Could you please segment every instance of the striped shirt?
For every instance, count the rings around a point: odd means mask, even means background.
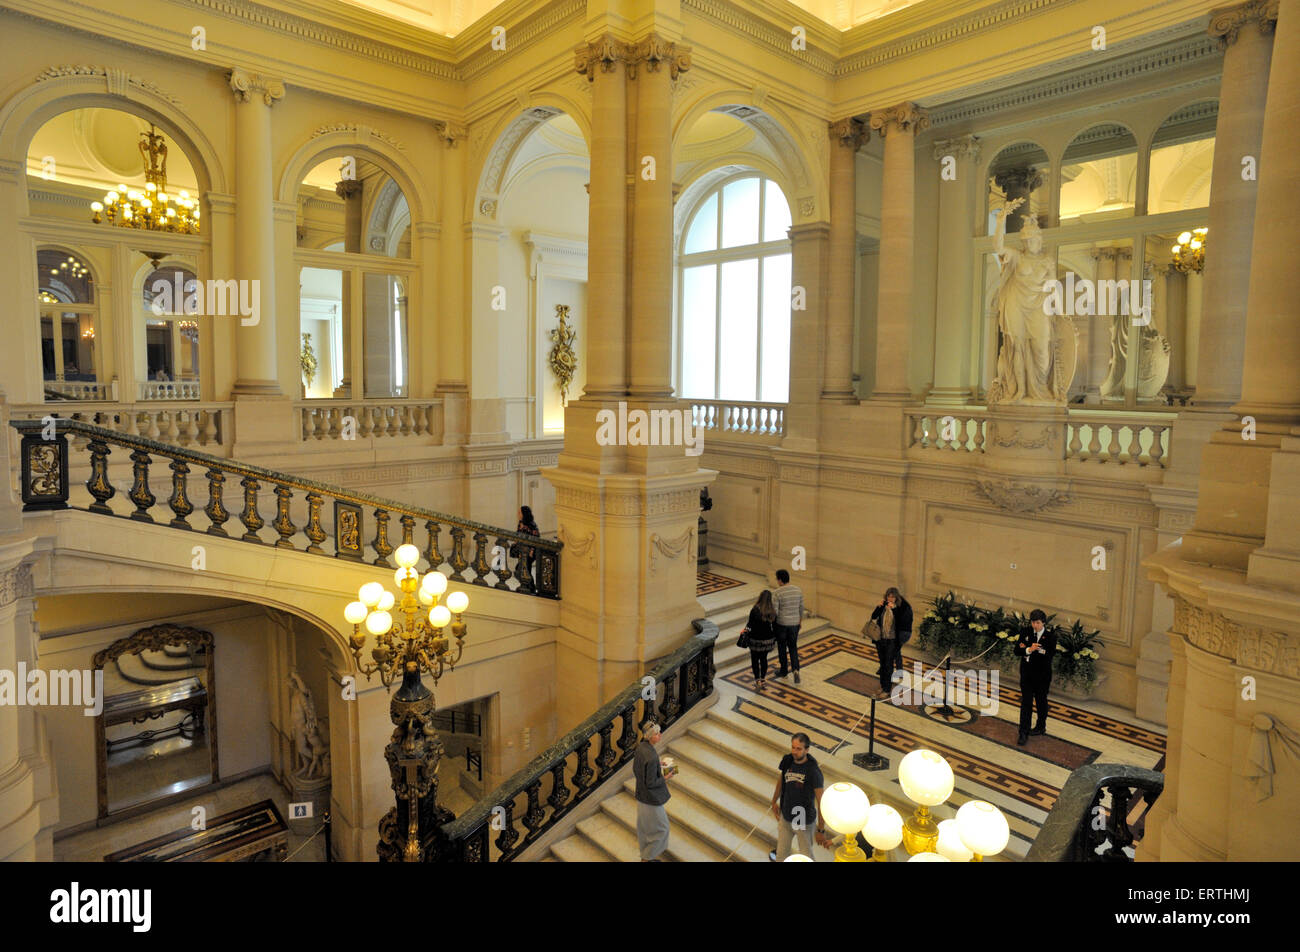
[[[801,589],[790,583],[777,587],[773,592],[773,596],[777,612],[777,624],[785,626],[797,626],[801,624],[804,607]]]

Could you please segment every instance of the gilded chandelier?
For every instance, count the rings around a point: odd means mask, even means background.
[[[359,591],[359,600],[351,603],[344,610],[344,618],[355,626],[350,640],[352,652],[360,670],[368,679],[378,671],[385,688],[391,684],[398,672],[432,675],[435,685],[445,669],[452,669],[461,658],[466,627],[461,617],[470,602],[466,593],[459,591],[448,593],[445,605],[438,604],[448,585],[447,576],[432,570],[421,579],[414,567],[421,556],[417,547],[408,543],[398,547],[393,555],[399,566],[394,576],[401,593],[401,601],[378,582],[366,583]],[[370,653],[374,663],[362,664],[360,659],[367,636],[360,630],[363,622],[367,632],[375,636],[376,642]],[[455,640],[454,650],[444,631],[449,624]],[[405,619],[395,619],[392,611],[395,606]]]
[[[1187,273],[1191,272],[1200,273],[1203,269],[1208,228],[1202,227],[1189,231],[1185,231],[1178,236],[1177,243],[1172,247],[1173,267],[1180,272]]]
[[[143,192],[121,184],[106,193],[102,202],[92,202],[92,221],[97,224],[104,221],[124,227],[189,234],[197,234],[200,230],[200,204],[183,189],[174,197],[167,192],[166,175],[167,145],[162,135],[157,133],[151,123],[149,132],[141,134],[139,146],[145,168],[146,185]]]

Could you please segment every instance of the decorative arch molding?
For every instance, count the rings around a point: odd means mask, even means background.
[[[74,256],[83,263],[90,273],[94,290],[95,298],[92,304],[99,305],[100,290],[104,285],[99,269],[95,264],[93,255],[88,255],[85,249],[65,240],[37,240],[35,247],[35,254],[33,261],[42,251],[55,250],[63,254]]]
[[[554,170],[570,170],[588,172],[590,168],[589,158],[569,153],[552,153],[533,160],[518,168],[503,181],[501,194],[505,195],[520,182],[531,176]]]
[[[230,179],[217,151],[204,131],[182,110],[181,101],[151,82],[114,67],[78,65],[50,67],[37,76],[33,84],[21,90],[0,107],[0,161],[16,162],[19,168],[25,167],[28,146],[38,130],[48,121],[61,114],[75,109],[97,107],[125,111],[149,120],[181,146],[195,169],[200,193],[230,194]],[[28,214],[24,189],[22,214]]]
[[[790,205],[793,222],[797,224],[828,218],[828,167],[815,147],[816,141],[804,142],[800,124],[785,110],[769,98],[767,92],[760,87],[753,90],[719,89],[699,95],[677,110],[673,125],[673,148],[675,154],[680,140],[701,116],[712,111],[724,111],[751,126],[771,148],[781,164],[779,170],[770,176],[780,183]],[[821,141],[827,139],[824,122],[815,123]]]
[[[470,179],[476,182],[475,188],[467,195],[466,220],[496,221],[499,199],[505,186],[505,174],[513,157],[531,133],[557,115],[566,114],[578,125],[590,156],[591,130],[588,114],[589,106],[564,96],[548,92],[539,92],[529,96],[519,95],[494,123],[483,123],[470,132]]]
[[[769,178],[780,187],[794,218],[796,205],[780,168],[763,156],[745,155],[742,161],[736,161],[736,157],[720,156],[694,170],[682,183],[674,207],[674,255],[680,254],[681,244],[687,221],[697,209],[702,197],[721,183],[744,172],[756,172]]]
[[[319,128],[295,150],[286,162],[277,193],[278,201],[296,205],[299,186],[308,171],[325,159],[345,155],[356,155],[374,163],[391,176],[405,195],[413,223],[432,220],[436,205],[398,143],[390,137],[376,133],[368,126],[357,124],[339,124]]]

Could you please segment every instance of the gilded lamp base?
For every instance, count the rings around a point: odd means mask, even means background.
[[[925,806],[918,806],[917,810],[905,820],[903,831],[903,845],[909,855],[916,855],[923,852],[934,852],[938,838],[938,827],[933,816]]]

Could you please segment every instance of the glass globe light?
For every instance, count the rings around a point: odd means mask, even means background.
[[[447,607],[443,605],[436,605],[429,611],[429,620],[431,625],[437,629],[441,629],[451,622],[451,614]]]
[[[853,837],[866,825],[870,806],[867,795],[857,785],[846,782],[838,782],[831,785],[824,791],[820,806],[820,810],[825,823],[829,828],[847,837]]]
[[[879,803],[870,806],[863,834],[868,843],[875,849],[888,852],[896,848],[901,844],[903,835],[903,820],[898,811],[888,804]]]
[[[969,850],[980,856],[991,856],[1000,853],[1006,846],[1009,840],[1009,825],[1003,813],[990,803],[983,801],[969,801],[957,810],[956,820],[961,841]]]
[[[359,624],[365,620],[368,613],[367,607],[361,601],[355,601],[348,604],[345,608],[344,613],[345,619],[348,623],[355,624]]]
[[[434,597],[422,588],[417,593],[420,604],[426,607],[431,606],[434,601]]]
[[[359,600],[368,608],[374,608],[379,602],[384,592],[383,586],[377,582],[371,582],[363,585],[359,590]]]
[[[368,631],[374,635],[380,635],[388,631],[392,626],[392,616],[386,611],[377,611],[370,614],[367,618],[365,623]]]
[[[899,766],[899,780],[904,793],[914,802],[927,807],[937,806],[943,803],[951,796],[954,785],[954,776],[951,768],[943,758],[933,751],[921,749],[913,751],[905,756]]]
[[[812,858],[803,854],[795,853],[787,857],[783,862],[813,862]]]
[[[387,612],[392,608],[395,603],[395,596],[390,592],[385,589],[378,602],[377,609],[382,612]]]
[[[440,572],[436,571],[431,571],[425,575],[422,581],[421,589],[436,597],[441,595],[446,591],[448,582],[447,577]]]
[[[961,839],[957,821],[951,819],[941,821],[938,825],[939,833],[935,852],[953,862],[970,862],[973,858],[973,851],[966,847]]]
[[[1192,236],[1190,231],[1185,231],[1180,233],[1178,237],[1178,242],[1181,244],[1185,244],[1189,242]]]
[[[446,601],[447,607],[451,612],[458,615],[466,610],[469,602],[468,595],[462,591],[456,591],[449,594]]]
[[[420,555],[418,548],[414,545],[409,543],[405,543],[397,548],[394,554],[394,558],[398,565],[404,568],[409,568],[413,566],[418,562]]]
[[[394,574],[394,581],[400,590],[405,579],[414,579],[418,578],[418,573],[413,569],[409,567],[401,567],[396,570]]]
[[[908,862],[951,862],[947,858],[936,853],[930,852],[922,852],[910,857]]]
[[[91,207],[93,211],[97,212],[101,212],[104,206],[100,201],[96,201],[91,203]]]

